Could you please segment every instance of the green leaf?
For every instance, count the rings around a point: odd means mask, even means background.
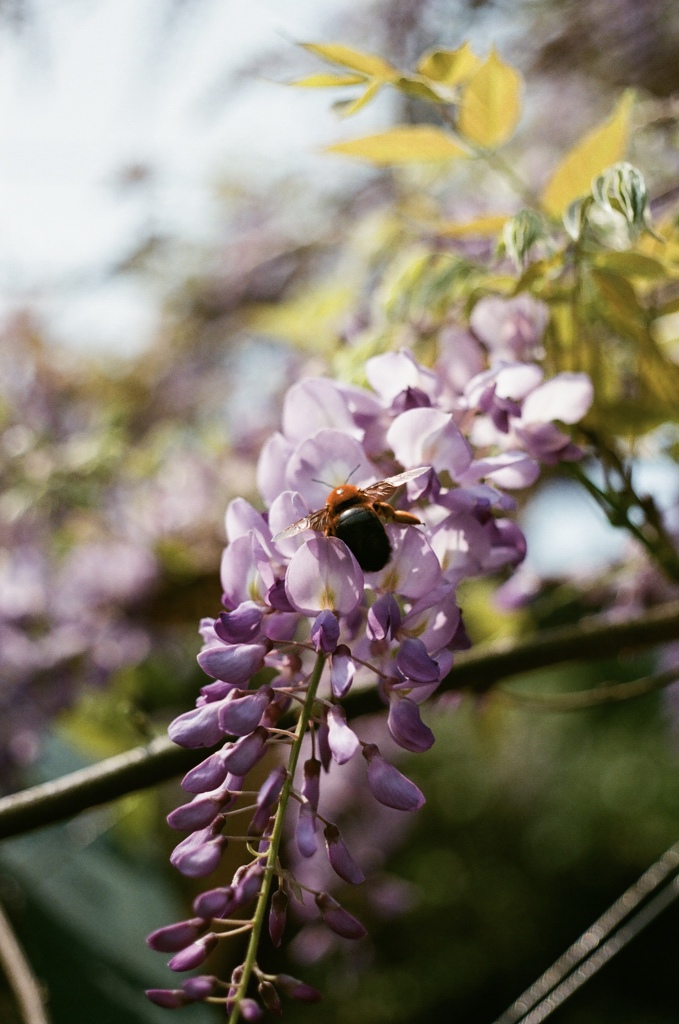
[[[444,132],[434,127],[425,125],[402,125],[384,132],[355,139],[327,147],[326,151],[360,159],[379,166],[395,165],[422,162],[438,162],[451,160],[469,155],[464,149]]]
[[[510,215],[490,214],[478,217],[466,222],[445,222],[434,227],[435,233],[440,236],[454,238],[472,236],[495,236],[502,230]]]
[[[365,83],[366,79],[363,74],[348,74],[344,75],[329,73],[319,73],[287,83],[292,86],[306,88],[326,88],[346,86]]]
[[[468,80],[478,69],[481,62],[471,49],[469,43],[464,43],[461,47],[455,50],[437,50],[431,51],[424,55],[417,66],[416,70],[419,75],[449,86],[453,86]]]
[[[484,148],[494,148],[502,144],[513,134],[521,114],[522,77],[515,69],[503,62],[494,50],[465,87],[458,111],[458,128],[463,135]]]
[[[375,55],[356,50],[341,44],[325,44],[303,43],[304,48],[328,62],[360,72],[365,75],[389,81],[400,77],[400,72],[387,62]]]
[[[610,165],[622,160],[627,145],[630,115],[633,99],[632,91],[627,91],[621,97],[611,117],[582,137],[564,156],[553,173],[542,194],[542,203],[547,212],[559,218],[571,202],[590,192],[592,179]]]

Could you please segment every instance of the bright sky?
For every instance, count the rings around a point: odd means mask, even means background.
[[[299,40],[327,38],[327,21],[351,1],[345,0],[192,0],[189,4],[155,0],[35,0],[36,24],[18,36],[5,25],[0,26],[0,295],[0,314],[29,296],[58,336],[78,345],[104,344],[132,351],[147,337],[155,321],[155,299],[147,287],[130,280],[103,281],[106,269],[131,251],[150,223],[189,238],[210,238],[217,219],[213,187],[219,176],[260,175],[271,181],[293,169],[327,178],[344,173],[340,161],[313,154],[323,144],[372,127],[363,120],[345,128],[329,110],[329,94],[288,89],[263,78],[241,83],[233,97],[216,91],[232,70],[264,53],[285,50]],[[153,188],[121,190],[118,183],[123,168],[142,162],[154,171]],[[308,67],[300,54],[300,71]]]

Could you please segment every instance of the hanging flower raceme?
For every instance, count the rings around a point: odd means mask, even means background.
[[[221,563],[224,611],[200,624],[204,645],[197,659],[208,678],[193,708],[175,719],[168,732],[179,745],[210,750],[181,783],[192,799],[167,818],[171,827],[188,833],[172,853],[172,865],[192,879],[213,873],[227,844],[243,847],[243,861],[228,886],[208,889],[193,902],[194,917],[151,934],[149,946],[172,955],[168,965],[178,973],[201,965],[220,940],[245,933],[250,936],[246,959],[225,982],[209,975],[190,979],[177,989],[149,991],[149,998],[160,1006],[177,1007],[205,999],[224,1002],[232,1020],[258,1020],[263,1007],[280,1013],[281,995],[309,1002],[321,997],[314,989],[288,975],[265,975],[257,960],[259,939],[266,922],[274,945],[282,942],[290,899],[301,900],[340,938],[359,941],[366,931],[330,893],[310,885],[303,866],[321,857],[340,880],[358,885],[365,877],[337,827],[324,813],[324,776],[362,755],[365,789],[381,804],[407,813],[423,806],[424,794],[350,724],[340,703],[354,687],[376,686],[386,706],[389,734],[404,751],[424,752],[434,743],[434,734],[420,716],[420,706],[452,668],[455,651],[469,646],[454,591],[463,578],[520,564],[526,551],[521,530],[505,516],[515,503],[502,489],[532,484],[542,461],[577,457],[577,450],[552,422],[554,409],[562,422],[572,423],[587,410],[590,382],[576,374],[543,384],[541,370],[533,364],[498,364],[470,381],[463,394],[453,396],[443,379],[403,351],[373,358],[366,368],[371,391],[316,378],[303,379],[286,393],[282,430],[266,441],[259,460],[258,483],[267,511],[262,514],[242,498],[231,502],[226,515],[227,546]],[[295,836],[295,874],[280,861],[284,828]],[[469,438],[484,435],[502,438],[493,450],[474,451]],[[256,777],[265,780],[253,789],[247,778],[265,760]]]

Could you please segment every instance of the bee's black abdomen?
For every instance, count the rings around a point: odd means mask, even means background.
[[[335,523],[334,534],[347,545],[364,571],[373,572],[382,569],[387,563],[391,555],[391,546],[383,524],[372,509],[359,505],[348,509],[341,513]]]

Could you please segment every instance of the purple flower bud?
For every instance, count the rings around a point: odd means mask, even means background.
[[[272,770],[265,781],[260,788],[256,801],[258,807],[270,807],[278,798],[287,777],[287,771],[284,766],[280,765]]]
[[[339,637],[339,622],[337,616],[328,610],[323,610],[317,616],[311,628],[311,639],[317,652],[332,653],[336,648]]]
[[[397,602],[392,593],[387,593],[380,596],[369,609],[367,617],[366,634],[371,641],[392,640],[397,634],[401,624],[401,613]]]
[[[198,662],[206,673],[216,679],[222,680],[240,686],[244,684],[262,667],[267,650],[267,645],[260,643],[255,644],[236,644],[230,645],[220,644],[207,647],[198,654]]]
[[[182,1007],[188,1005],[194,1001],[185,992],[180,989],[175,990],[163,989],[150,989],[145,991],[146,997],[154,1004],[164,1008],[173,1009]]]
[[[227,791],[220,789],[212,793],[200,794],[188,803],[173,810],[167,817],[167,822],[171,828],[183,831],[194,831],[206,828],[233,799]]]
[[[227,698],[220,706],[219,713],[219,723],[223,733],[238,736],[245,736],[253,731],[259,723],[264,712],[273,697],[273,690],[268,686],[264,686],[254,692],[238,697]]]
[[[300,805],[298,818],[295,833],[296,844],[300,854],[306,858],[313,856],[317,848],[317,844],[315,832],[316,826],[316,819],[314,810],[310,803],[305,801]]]
[[[182,780],[181,785],[187,792],[196,793],[212,792],[223,783],[230,771],[224,761],[226,753],[232,748],[228,746],[211,755],[186,774]]]
[[[168,727],[168,734],[171,740],[177,744],[187,748],[212,747],[224,737],[224,733],[219,723],[219,711],[220,705],[216,703],[208,703],[182,714],[173,720]]]
[[[368,785],[373,795],[380,803],[393,808],[406,811],[413,811],[419,809],[425,802],[424,796],[415,784],[404,776],[392,765],[381,756],[376,745],[372,744],[365,744],[362,752],[368,764]]]
[[[259,633],[264,611],[253,601],[245,601],[232,612],[222,612],[214,624],[214,629],[217,636],[227,644],[246,644],[254,640]]]
[[[280,998],[274,986],[268,981],[262,980],[258,987],[258,992],[266,1009],[278,1015],[282,1015],[282,1008]]]
[[[329,861],[333,869],[342,879],[353,884],[360,884],[365,880],[365,876],[352,857],[342,839],[339,829],[333,824],[328,824],[324,831]]]
[[[199,917],[179,922],[156,930],[147,937],[146,942],[150,949],[165,953],[176,952],[184,948],[196,940],[206,928],[205,921]]]
[[[328,741],[334,760],[339,764],[344,764],[354,755],[360,744],[358,739],[352,729],[347,725],[343,709],[336,704],[328,711]]]
[[[435,738],[433,732],[421,719],[418,704],[406,697],[400,697],[393,695],[390,701],[388,720],[388,729],[394,740],[404,749],[417,753],[427,750],[433,745]]]
[[[260,1006],[254,999],[248,998],[244,998],[240,1004],[240,1010],[243,1020],[251,1024],[260,1021],[263,1016],[263,1012]]]
[[[268,733],[266,729],[258,726],[254,731],[238,740],[224,755],[224,763],[230,772],[244,776],[264,754],[266,743],[268,739]]]
[[[314,1003],[320,1001],[322,996],[318,990],[294,977],[284,974],[278,974],[275,979],[275,983],[287,996],[305,1002]]]
[[[272,895],[268,923],[271,940],[275,948],[281,945],[282,938],[286,924],[288,901],[288,896],[284,890],[280,889]]]
[[[216,993],[219,988],[219,980],[214,976],[202,975],[186,979],[182,984],[182,989],[192,1001],[198,1001],[206,999]]]
[[[303,775],[302,794],[309,803],[315,812],[317,812],[320,793],[320,781],[321,763],[315,758],[311,758],[305,761],[303,768]]]
[[[209,954],[217,944],[217,936],[212,933],[208,933],[177,954],[168,962],[168,966],[173,970],[178,972],[192,969],[202,964]]]
[[[405,678],[414,683],[426,684],[439,681],[439,666],[428,654],[424,643],[419,639],[406,638],[400,645],[396,658],[396,666]]]
[[[240,908],[249,905],[256,897],[259,893],[264,875],[265,871],[264,865],[258,861],[248,866],[236,884],[234,896],[235,905]]]
[[[232,886],[214,888],[200,894],[196,898],[193,903],[193,911],[204,921],[220,918],[228,917],[233,908],[234,900],[234,890]]]
[[[351,657],[350,649],[346,645],[342,644],[337,646],[332,656],[330,678],[332,692],[336,699],[340,699],[350,690],[356,670],[356,666]]]
[[[170,860],[173,866],[183,874],[194,878],[203,877],[211,873],[217,866],[223,849],[227,846],[228,842],[226,837],[218,833],[218,829],[223,825],[223,820],[217,819],[215,823],[205,829],[193,833],[177,845],[171,855]]]
[[[285,589],[285,579],[277,579],[273,586],[268,590],[267,599],[272,609],[279,612],[288,613],[295,611],[288,598]]]
[[[332,758],[332,754],[329,743],[329,728],[327,720],[323,720],[320,724],[316,732],[317,746],[320,760],[323,768],[326,773],[328,772]]]
[[[315,898],[316,904],[326,925],[335,933],[345,938],[352,939],[359,939],[365,936],[367,932],[363,925],[327,893],[319,893]]]

